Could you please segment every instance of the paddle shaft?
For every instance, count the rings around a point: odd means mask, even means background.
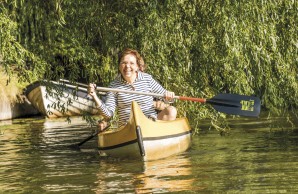
[[[234,94],[219,94],[214,97],[210,99],[199,98],[180,96],[174,96],[175,99],[183,100],[192,101],[211,104],[217,111],[229,114],[256,117],[259,115],[260,111],[260,99],[256,97]],[[140,95],[146,95],[158,97],[164,97],[164,95],[162,94],[151,93],[145,92],[126,90],[111,88],[97,87],[96,89],[100,91],[111,92],[128,93]]]
[[[127,90],[117,89],[113,88],[101,87],[96,87],[96,90],[106,92],[112,92],[127,93],[140,95],[144,95],[158,97],[165,97],[163,96],[165,95],[161,94],[146,92],[135,91]],[[206,99],[200,98],[191,97],[179,96],[174,96],[175,99],[184,100],[199,102],[204,103],[206,102]],[[75,84],[85,87],[88,87],[88,85],[80,83],[75,82]],[[70,83],[70,81],[62,79],[59,81],[66,82]],[[78,87],[78,89],[87,90],[84,88]],[[64,84],[69,87],[73,86],[68,84]]]
[[[178,96],[174,96],[175,99],[191,101],[211,104],[217,111],[229,114],[235,115],[250,116],[255,117],[259,116],[261,103],[259,98],[253,96],[249,96],[234,94],[219,94],[214,97],[210,99],[198,98],[192,97]],[[96,87],[96,90],[103,92],[110,92],[127,93],[141,95],[145,95],[157,97],[166,97],[162,94],[153,93],[147,92],[143,92],[130,90],[126,90],[113,88],[100,87]],[[80,91],[81,90],[87,91],[87,88],[77,87]],[[88,87],[88,85],[82,84],[80,84],[81,86]],[[71,85],[65,84],[66,86],[71,87]]]
[[[88,85],[81,83],[75,82],[73,83],[79,86],[71,85],[72,82],[68,81],[70,80],[60,79],[60,82],[51,81],[52,83],[65,85],[66,87],[79,90],[82,91],[87,92],[87,89]],[[106,95],[106,93],[100,92],[98,93],[101,95]],[[65,83],[70,83],[68,84]],[[80,87],[81,86],[83,87]]]
[[[110,127],[110,125],[107,125],[104,129],[100,131],[101,130],[97,130],[91,135],[84,140],[77,144],[79,146],[83,145],[85,143],[99,134],[99,133],[104,131]]]

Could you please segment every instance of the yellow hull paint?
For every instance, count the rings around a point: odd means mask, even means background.
[[[152,121],[145,116],[136,102],[132,102],[132,109],[129,121],[126,125],[114,131],[108,131],[98,134],[98,144],[100,152],[113,157],[136,158],[140,158],[145,161],[154,160],[166,157],[186,151],[191,146],[191,129],[189,124],[187,118],[179,118],[173,121]],[[141,135],[138,138],[137,129],[139,129]]]

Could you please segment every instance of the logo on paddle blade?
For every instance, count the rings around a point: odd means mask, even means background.
[[[240,102],[242,106],[241,105],[241,110],[246,111],[254,111],[254,100],[248,100],[250,101],[242,100]]]

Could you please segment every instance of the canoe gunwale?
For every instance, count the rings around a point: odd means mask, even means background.
[[[157,137],[143,137],[142,139],[144,144],[145,141],[161,141],[167,139],[175,138],[176,137],[180,137],[186,135],[190,135],[192,134],[192,130],[189,131],[177,134],[170,135]],[[138,141],[137,137],[136,139],[122,143],[111,146],[103,147],[98,147],[98,150],[108,150],[117,148],[126,146],[132,144],[137,143]]]
[[[136,140],[135,138],[134,140],[130,141],[115,145],[106,147],[98,147],[98,150],[109,150],[118,148],[127,146],[138,142],[137,138]]]
[[[189,131],[188,131],[181,133],[169,135],[156,137],[144,137],[143,140],[151,140],[149,141],[155,140],[159,140],[172,138],[182,136],[187,134],[191,134],[192,132],[192,130],[191,130]]]
[[[58,83],[60,82],[48,81],[49,82],[43,81],[36,81],[27,86],[24,92],[24,93],[26,96],[36,88],[41,86],[46,87],[52,87],[53,90],[55,87],[59,88],[63,88],[64,90],[65,91],[70,90],[75,91],[73,90],[82,92],[87,93],[85,89],[83,89],[80,87],[72,86],[64,84],[62,83],[64,82]],[[67,93],[71,94],[70,92]]]

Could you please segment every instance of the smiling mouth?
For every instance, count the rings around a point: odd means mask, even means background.
[[[127,74],[131,74],[132,72],[132,70],[125,70],[124,73]]]

